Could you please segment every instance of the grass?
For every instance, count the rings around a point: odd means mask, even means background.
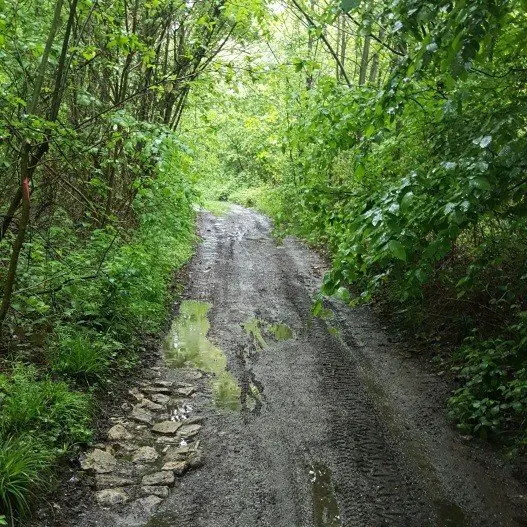
[[[232,206],[229,202],[211,199],[206,199],[203,203],[203,207],[208,211],[217,216],[221,216],[225,215],[230,211]]]
[[[72,391],[66,383],[55,381],[48,377],[40,378],[36,368],[22,364],[16,364],[10,373],[0,375],[0,398],[2,413],[2,420],[0,424],[0,514],[12,519],[15,511],[20,515],[25,513],[29,508],[29,496],[48,483],[46,475],[58,457],[72,445],[90,440],[92,435],[89,428],[90,412],[90,401],[89,396]]]
[[[76,378],[91,380],[101,377],[109,368],[111,358],[116,346],[100,335],[96,335],[91,332],[70,328],[62,328],[57,331],[57,340],[54,346],[50,351],[49,356],[50,365],[53,371]]]
[[[44,484],[44,475],[53,459],[53,455],[32,441],[18,437],[8,437],[0,440],[0,511],[4,511],[6,516],[0,515],[0,525],[7,525],[7,517],[12,517],[14,512],[25,513],[29,510],[29,498],[32,492]]]

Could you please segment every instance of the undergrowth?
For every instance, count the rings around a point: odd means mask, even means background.
[[[173,137],[162,135],[157,147],[151,146],[148,153],[156,162],[156,177],[140,185],[133,204],[137,224],[128,230],[111,224],[95,230],[84,229],[59,208],[55,214],[63,219],[50,229],[47,239],[36,239],[25,247],[28,266],[19,279],[20,292],[13,305],[18,316],[10,319],[5,334],[7,346],[4,351],[9,360],[2,363],[0,376],[0,520],[12,522],[30,509],[32,497],[39,490],[49,490],[52,470],[66,454],[92,439],[92,400],[99,387],[108,382],[108,379],[130,369],[138,356],[134,349],[146,335],[158,332],[165,316],[168,289],[173,271],[181,267],[191,256],[194,242],[193,192],[186,175],[191,160]],[[46,257],[51,245],[55,249],[55,259]],[[156,144],[156,136],[151,137],[152,146]],[[38,292],[46,284],[46,292]]]

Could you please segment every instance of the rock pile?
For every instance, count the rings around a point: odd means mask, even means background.
[[[190,400],[196,391],[196,386],[157,379],[143,382],[128,392],[134,404],[122,406],[130,409],[126,417],[116,417],[112,419],[114,423],[107,433],[107,442],[96,445],[81,461],[81,467],[92,479],[97,502],[104,507],[113,507],[126,503],[136,503],[144,509],[153,510],[169,495],[169,490],[187,470],[201,466],[203,462],[203,455],[198,437],[201,427],[202,418],[194,416]]]

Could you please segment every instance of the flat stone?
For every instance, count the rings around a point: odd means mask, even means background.
[[[151,474],[143,476],[142,481],[142,486],[157,486],[159,485],[164,486],[173,484],[175,480],[175,477],[172,471],[162,471]]]
[[[187,470],[188,466],[187,462],[185,461],[169,461],[163,465],[162,470],[167,471],[172,471],[177,475],[181,475]]]
[[[94,449],[81,463],[81,468],[86,471],[94,473],[108,473],[113,471],[117,465],[117,461],[114,456],[107,452],[99,449]]]
[[[110,441],[114,441],[127,440],[133,437],[128,431],[122,424],[117,424],[111,428],[108,432],[107,436]]]
[[[136,463],[144,462],[149,463],[154,462],[159,456],[155,448],[146,446],[139,449],[134,455],[132,459],[133,462]]]
[[[97,501],[100,505],[105,507],[114,506],[119,504],[124,503],[129,500],[129,497],[123,489],[105,489],[95,493],[95,497]]]
[[[156,443],[161,444],[178,444],[180,443],[180,439],[176,437],[164,436],[158,436],[160,437],[156,438]]]
[[[131,478],[113,475],[111,474],[97,474],[95,480],[97,489],[105,489],[110,488],[131,486],[136,482]]]
[[[151,424],[153,421],[153,416],[151,412],[143,408],[138,405],[136,405],[133,410],[131,414],[131,418],[139,422],[147,424]]]
[[[183,425],[182,425],[179,431],[179,435],[183,437],[188,438],[195,436],[200,430],[203,426],[199,424],[191,424],[187,425],[185,424]]]
[[[148,514],[153,512],[163,501],[159,496],[152,495],[138,500],[137,499],[134,505],[138,507]]]
[[[144,486],[140,488],[141,494],[145,496],[149,496],[153,495],[162,498],[167,498],[169,494],[169,488],[166,486]]]
[[[155,424],[152,428],[152,432],[165,435],[172,435],[176,433],[182,426],[181,422],[173,421],[164,421]]]
[[[146,386],[141,389],[144,393],[164,394],[168,395],[172,393],[171,389],[164,387],[148,386]]]
[[[155,403],[162,405],[167,405],[170,401],[170,397],[167,395],[159,393],[156,393],[151,395],[151,400]]]
[[[151,411],[155,411],[157,412],[161,411],[165,409],[165,405],[158,404],[146,398],[140,402],[140,407],[145,408]]]
[[[156,386],[164,387],[166,388],[170,388],[175,384],[171,381],[161,380],[157,380],[152,383]]]
[[[201,379],[203,377],[203,373],[202,373],[198,371],[190,371],[185,374],[185,376],[186,378],[193,381]]]
[[[164,459],[165,462],[179,461],[183,461],[188,458],[192,451],[189,447],[181,447],[175,448],[171,447],[173,448],[169,448],[165,454]]]
[[[144,395],[136,388],[133,388],[128,392],[135,400],[139,402],[143,399],[144,399]]]
[[[196,390],[197,389],[193,386],[190,386],[186,387],[182,387],[177,389],[177,394],[183,397],[188,397],[192,395]]]

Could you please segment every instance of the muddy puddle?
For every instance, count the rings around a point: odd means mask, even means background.
[[[330,469],[325,465],[321,463],[315,463],[312,467],[309,473],[312,490],[313,504],[313,517],[315,527],[342,527],[339,508],[336,498]]]
[[[268,341],[272,339],[277,342],[290,340],[295,338],[293,331],[286,323],[273,323],[254,317],[253,317],[242,324],[243,329],[252,340],[254,345],[257,350],[262,350],[268,347]]]
[[[211,382],[214,400],[217,407],[238,410],[240,406],[240,388],[235,378],[227,369],[227,358],[224,352],[210,341],[207,336],[210,329],[210,323],[208,319],[208,314],[213,304],[194,300],[184,300],[181,305],[179,315],[174,321],[170,331],[164,343],[164,356],[168,365],[175,368],[191,366],[213,375]]]

